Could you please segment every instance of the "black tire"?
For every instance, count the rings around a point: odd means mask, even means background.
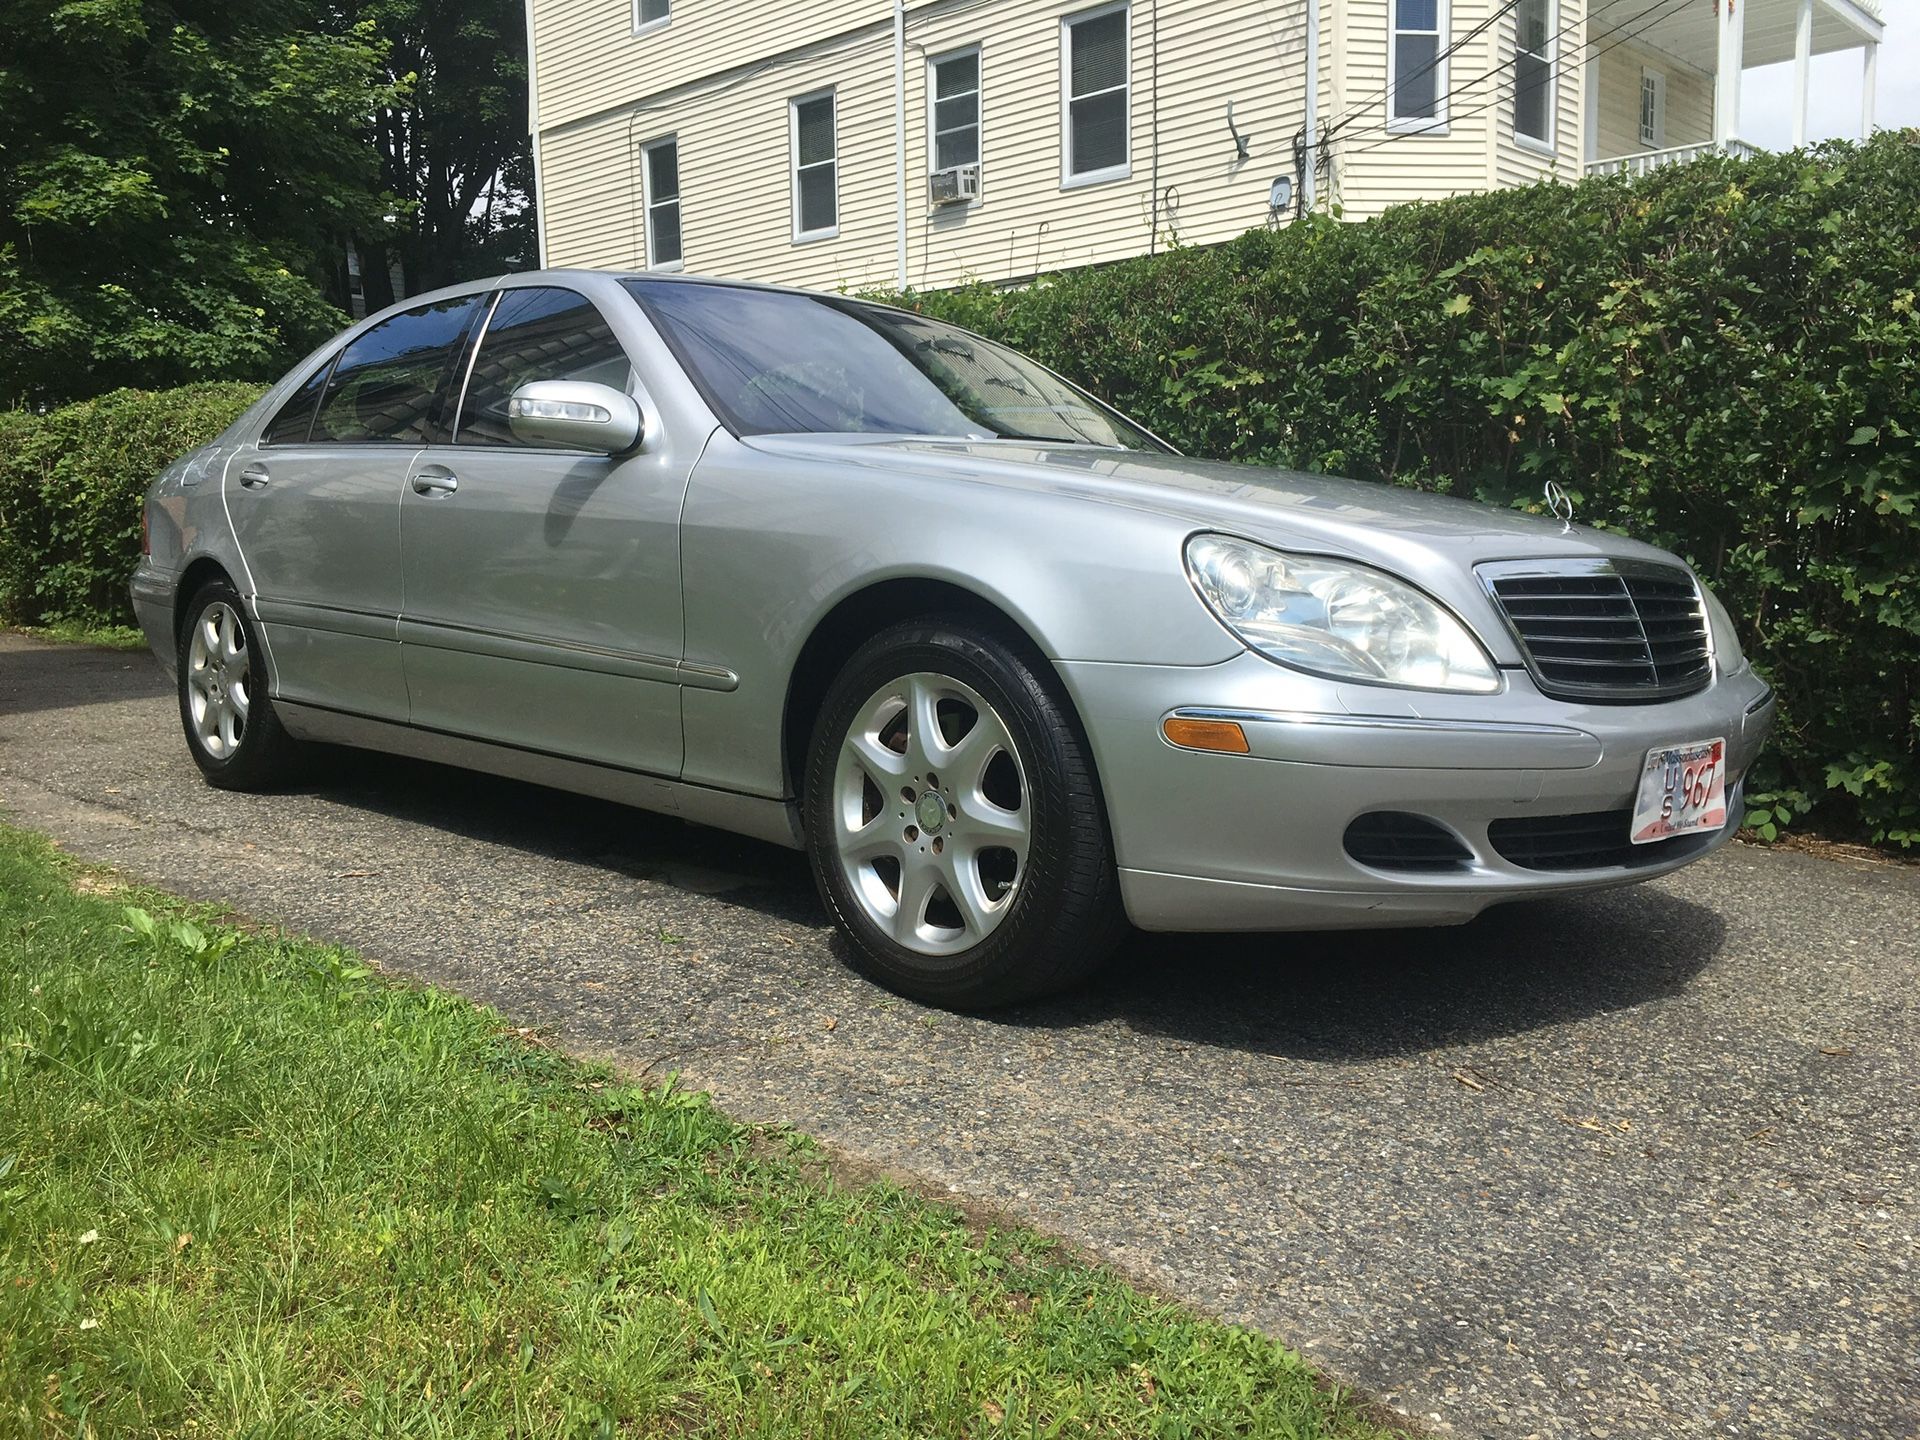
[[[305,746],[286,733],[273,707],[258,635],[238,594],[224,581],[211,581],[195,593],[186,610],[178,638],[177,691],[179,711],[190,754],[208,782],[218,788],[241,791],[273,790],[299,777],[307,757]],[[213,739],[204,738],[196,706],[196,673],[194,660],[195,638],[217,605],[225,610],[215,615],[216,623],[230,614],[234,631],[242,638],[244,664],[218,678],[223,696],[236,679],[244,688],[245,718],[233,727],[232,748],[216,753],[224,744],[215,725]]]
[[[807,754],[803,803],[809,855],[822,899],[847,938],[854,966],[881,985],[920,1002],[961,1010],[983,1010],[1058,992],[1082,982],[1104,962],[1127,929],[1104,808],[1086,740],[1043,659],[970,620],[935,618],[902,623],[873,638],[847,661],[822,701]],[[1020,800],[1028,829],[1027,854],[997,926],[959,953],[930,957],[902,944],[871,915],[840,860],[835,821],[837,771],[850,729],[879,691],[919,673],[959,682],[989,703],[1013,743],[1024,779]],[[956,815],[953,832],[958,842],[965,819]],[[894,893],[904,895],[904,875]]]

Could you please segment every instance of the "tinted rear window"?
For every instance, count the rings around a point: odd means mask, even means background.
[[[482,297],[470,295],[422,306],[385,320],[353,341],[336,363],[312,430],[313,442],[424,444],[435,437],[436,412],[441,383]]]

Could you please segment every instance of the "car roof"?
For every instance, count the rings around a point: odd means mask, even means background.
[[[355,325],[356,330],[419,306],[505,288],[518,288],[542,284],[590,279],[596,282],[638,280],[655,283],[749,289],[819,299],[849,301],[902,311],[904,307],[864,297],[729,277],[660,271],[581,267],[553,267],[535,270],[506,272],[489,277],[472,279],[403,297]]]
[[[555,267],[540,270],[511,272],[484,283],[489,286],[558,280],[575,277],[592,277],[604,280],[642,280],[650,283],[741,288],[819,298],[851,300],[884,305],[883,301],[870,301],[866,297],[725,276],[651,270],[607,269],[588,267]]]

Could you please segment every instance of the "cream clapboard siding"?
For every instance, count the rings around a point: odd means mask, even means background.
[[[883,29],[706,90],[697,86],[632,109],[543,128],[543,159],[548,196],[549,263],[629,266],[643,263],[638,147],[670,134],[678,141],[685,264],[698,272],[849,290],[893,284],[897,274],[891,30]],[[1131,173],[1122,181],[1062,186],[1062,16],[1082,13],[1046,0],[1001,0],[990,7],[923,6],[910,13],[907,81],[909,284],[924,289],[1139,254],[1154,243],[1153,45],[1147,7],[1136,5],[1131,27]],[[1302,14],[1295,0],[1272,0],[1261,6],[1166,5],[1158,24],[1160,245],[1223,240],[1267,220],[1270,181],[1293,170],[1291,138],[1303,123]],[[982,199],[974,206],[933,208],[926,201],[929,59],[974,44],[982,50]],[[788,100],[828,85],[837,92],[840,232],[832,240],[793,242]],[[1249,161],[1238,162],[1225,115],[1230,97],[1239,129],[1253,137]]]
[[[1583,172],[1585,86],[1593,81],[1581,42],[1586,30],[1586,0],[1554,0],[1549,9],[1548,34],[1553,37],[1554,117],[1552,150],[1547,151],[1517,137],[1513,96],[1514,69],[1511,65],[1517,41],[1517,19],[1510,15],[1499,25],[1500,49],[1494,63],[1508,65],[1497,88],[1502,100],[1490,112],[1491,184],[1496,188],[1526,185],[1545,179],[1576,180]]]
[[[1149,5],[1136,4],[1130,18],[1130,173],[1125,179],[1068,187],[1062,185],[1062,18],[1085,10],[1032,0],[1008,0],[986,12],[933,14],[913,27],[909,75],[909,281],[925,289],[976,277],[1005,278],[1141,253],[1157,245],[1212,243],[1267,222],[1270,182],[1293,171],[1292,138],[1304,122],[1304,15],[1298,0],[1232,5],[1162,4],[1158,25],[1157,146],[1154,95],[1154,38]],[[975,206],[932,208],[926,204],[928,59],[977,43],[982,49],[982,199]],[[1240,162],[1227,124],[1229,99],[1235,124],[1249,140],[1250,159]],[[1157,242],[1155,233],[1156,152],[1159,200]]]
[[[862,27],[888,27],[891,20],[891,0],[673,0],[668,24],[634,34],[634,0],[537,0],[532,9],[542,127],[561,125],[775,56]]]
[[[750,8],[717,0],[678,0],[668,27],[633,38],[627,0],[534,0],[549,264],[636,268],[646,264],[639,148],[669,135],[678,142],[684,263],[692,271],[845,290],[890,287],[897,277],[891,0],[759,0]],[[1304,0],[1160,0],[1156,43],[1152,4],[1137,0],[1130,15],[1132,172],[1123,180],[1062,186],[1062,18],[1091,9],[1050,0],[924,0],[909,7],[907,36],[908,284],[934,289],[976,278],[1006,280],[1178,244],[1216,243],[1267,221],[1270,182],[1294,170],[1292,138],[1304,122]],[[1712,80],[1637,45],[1614,46],[1589,65],[1583,26],[1588,0],[1556,0],[1556,143],[1550,155],[1519,144],[1512,135],[1512,17],[1498,14],[1504,0],[1452,0],[1447,24],[1455,40],[1493,20],[1448,60],[1449,123],[1444,133],[1390,135],[1385,126],[1389,0],[1313,0],[1322,7],[1320,121],[1336,128],[1320,200],[1360,219],[1398,203],[1581,174],[1587,85],[1599,85],[1600,156],[1636,151],[1640,65],[1656,64],[1668,75],[1667,130],[1670,145],[1710,136]],[[981,49],[982,199],[973,206],[934,208],[926,203],[929,58],[972,45]],[[833,238],[794,243],[789,100],[831,86],[837,93],[839,231]],[[1229,99],[1252,156],[1239,162],[1225,120]]]
[[[1466,42],[1447,60],[1448,124],[1442,129],[1413,134],[1394,134],[1387,126],[1386,86],[1391,0],[1344,0],[1336,19],[1335,104],[1323,107],[1323,118],[1342,126],[1334,144],[1335,198],[1345,218],[1368,218],[1395,204],[1487,189],[1489,173],[1489,129],[1496,106],[1482,109],[1499,91],[1483,79],[1498,61],[1496,26]],[[1442,44],[1460,40],[1485,19],[1499,0],[1451,0]]]
[[[1640,99],[1643,70],[1656,70],[1665,76],[1665,146],[1674,147],[1710,141],[1713,137],[1714,78],[1639,44],[1627,43],[1606,51],[1599,58],[1600,109],[1596,157],[1602,159],[1638,153],[1648,149],[1639,136]]]

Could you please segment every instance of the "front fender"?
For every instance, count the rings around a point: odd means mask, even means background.
[[[1206,613],[1184,575],[1180,550],[1189,525],[1144,508],[1097,504],[1037,482],[1023,487],[981,485],[964,478],[900,472],[854,445],[816,459],[768,454],[722,434],[716,436],[694,474],[683,517],[682,544],[688,662],[730,670],[740,681],[733,691],[683,690],[688,780],[773,796],[783,791],[782,722],[788,679],[805,643],[822,619],[853,594],[890,579],[937,580],[970,592],[1008,615],[1051,660],[1206,666],[1228,659],[1243,648]],[[874,615],[875,631],[904,616]]]

